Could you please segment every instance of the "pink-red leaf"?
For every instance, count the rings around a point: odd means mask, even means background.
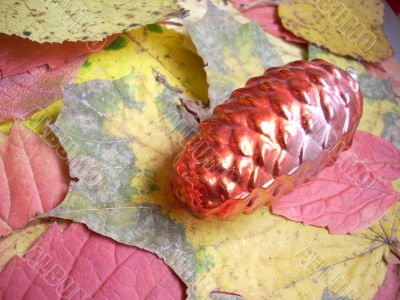
[[[400,299],[400,265],[398,264],[389,264],[386,273],[385,280],[376,293],[373,299],[374,300],[396,300]]]
[[[32,70],[39,66],[46,65],[52,69],[56,68],[70,61],[79,56],[98,51],[110,44],[117,35],[114,35],[106,38],[102,41],[94,42],[68,42],[68,41],[61,43],[39,43],[13,35],[7,35],[0,32],[0,71],[1,77],[5,77],[22,73]]]
[[[293,220],[316,226],[327,227],[333,233],[352,233],[369,226],[382,216],[387,209],[400,198],[400,194],[394,191],[390,184],[392,180],[400,177],[400,151],[387,141],[367,133],[357,131],[351,149],[343,153],[334,165],[325,169],[314,179],[296,188],[293,192],[278,199],[272,206],[273,212]]]
[[[41,138],[23,126],[16,122],[13,127],[9,136],[4,135],[0,133],[0,236],[11,233],[13,229],[22,228],[36,215],[47,211],[57,206],[64,198],[67,192],[69,183],[68,168],[66,161],[57,153],[56,149],[46,143],[46,140]]]
[[[308,42],[302,38],[295,35],[283,27],[280,20],[277,10],[277,5],[272,3],[265,2],[257,0],[230,0],[235,7],[244,15],[249,19],[253,21],[257,21],[262,27],[266,31],[278,37],[285,39],[286,41],[298,43],[303,44],[307,44]]]
[[[389,142],[383,139],[368,133],[360,131],[357,131],[354,137],[352,146],[348,153],[354,153],[358,158],[358,162],[364,164],[368,169],[372,170],[375,174],[389,183],[395,179],[400,178],[400,151]]]
[[[56,223],[37,240],[30,250],[23,258],[15,257],[10,261],[0,275],[0,298],[5,300],[10,299],[16,300],[21,299],[52,299],[139,299],[183,299],[185,295],[185,288],[179,279],[165,263],[153,254],[138,248],[118,243],[108,238],[89,231],[84,225],[72,223],[63,232]]]
[[[16,75],[7,77],[0,80],[0,121],[10,119],[23,119],[27,118],[37,111],[42,109],[61,97],[61,89],[64,84],[74,79],[77,72],[84,61],[85,57],[81,56],[72,60],[70,63],[63,65],[56,69],[50,70],[45,66],[38,67],[30,72],[23,73]]]
[[[363,61],[362,62],[363,66],[365,67],[368,72],[369,73],[381,79],[386,79],[390,76],[389,75],[384,69],[381,65],[380,63],[374,63]]]

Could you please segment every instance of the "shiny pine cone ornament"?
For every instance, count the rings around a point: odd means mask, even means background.
[[[248,80],[244,88],[237,89],[231,95],[227,102],[216,107],[213,116],[201,122],[199,126],[199,131],[186,145],[175,161],[172,187],[175,197],[195,216],[206,219],[214,215],[225,219],[239,212],[250,213],[263,204],[270,203],[283,194],[290,192],[298,185],[318,174],[324,168],[334,163],[340,153],[351,146],[353,136],[362,114],[362,95],[358,84],[348,73],[329,63],[318,59],[310,62],[302,61],[293,62],[281,67],[267,69],[263,75]]]

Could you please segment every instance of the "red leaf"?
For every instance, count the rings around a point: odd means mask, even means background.
[[[39,43],[13,35],[8,35],[0,33],[0,71],[3,77],[9,76],[30,71],[39,66],[46,65],[53,69],[66,63],[79,56],[87,54],[92,52],[96,52],[109,45],[118,35],[115,35],[108,37],[102,41],[96,42],[73,42],[53,43]]]
[[[13,127],[9,136],[0,134],[0,236],[11,233],[13,229],[22,228],[37,214],[45,212],[57,206],[64,198],[67,192],[69,183],[68,168],[65,161],[57,154],[56,150],[46,143],[46,141],[23,126],[16,122]]]
[[[23,258],[15,257],[10,261],[0,275],[0,298],[5,300],[10,299],[16,300],[21,299],[122,299],[183,299],[185,295],[185,289],[182,283],[161,259],[151,253],[138,248],[118,243],[108,238],[89,231],[85,226],[74,222],[62,232],[59,226],[55,224],[37,240],[30,250]]]
[[[400,299],[400,265],[396,264],[389,264],[386,273],[385,280],[376,293],[373,299],[374,300],[395,300]]]
[[[383,68],[380,63],[374,63],[363,61],[362,62],[363,66],[365,67],[368,72],[369,73],[381,79],[386,79],[390,76],[389,75]]]
[[[4,78],[0,80],[0,121],[10,119],[23,119],[27,118],[37,111],[42,109],[61,97],[61,87],[68,82],[74,79],[85,58],[81,56],[66,64],[54,70],[50,70],[45,66],[39,67],[30,72],[20,74]]]
[[[325,169],[314,179],[296,188],[293,192],[278,199],[272,206],[273,212],[293,220],[316,226],[327,227],[333,233],[352,233],[369,226],[384,214],[387,209],[400,198],[400,194],[394,191],[390,184],[392,180],[400,177],[400,151],[387,141],[364,132],[357,131],[351,149],[343,153],[334,165]]]
[[[302,38],[295,35],[283,27],[280,20],[277,10],[277,5],[270,3],[257,0],[230,0],[237,10],[238,10],[249,19],[253,21],[257,21],[262,27],[266,31],[278,37],[281,37],[287,41],[292,42],[303,44],[308,44],[308,42]]]
[[[357,131],[354,137],[352,146],[349,152],[358,156],[358,160],[368,168],[374,172],[378,177],[386,181],[390,184],[393,180],[400,177],[400,151],[388,141],[368,133],[360,131]]]

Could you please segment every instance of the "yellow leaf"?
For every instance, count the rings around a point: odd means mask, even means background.
[[[382,30],[384,7],[382,2],[378,0],[364,0],[360,1],[346,0],[335,1],[315,0],[309,0],[305,1],[293,0],[279,5],[278,12],[284,27],[294,33],[319,46],[323,46],[335,53],[342,55],[348,55],[356,58],[360,57],[368,61],[374,62],[381,61],[389,57],[394,53]]]
[[[237,220],[224,223],[219,221],[203,222],[192,222],[180,219],[178,224],[186,224],[187,239],[208,258],[207,269],[203,271],[192,289],[197,292],[202,284],[214,285],[223,290],[240,294],[246,299],[320,299],[326,288],[339,296],[354,299],[370,299],[384,278],[385,264],[382,259],[390,251],[386,242],[390,237],[399,239],[398,224],[399,204],[376,225],[355,235],[330,235],[326,230],[296,223],[271,214],[266,208],[250,216],[242,216]]]
[[[157,29],[145,27],[140,28],[124,34],[119,38],[123,39],[123,47],[116,50],[105,50],[89,55],[86,62],[78,73],[75,82],[83,82],[95,79],[117,79],[130,74],[133,68],[140,70],[144,73],[146,77],[154,81],[153,69],[159,70],[168,77],[169,83],[175,86],[181,87],[188,97],[207,102],[207,90],[206,77],[201,58],[194,53],[182,46],[191,41],[187,36],[178,33],[163,26],[158,25]]]
[[[153,0],[121,1],[123,0],[111,1],[83,0],[75,1],[46,1],[26,0],[22,1],[8,0],[1,0],[0,5],[0,33],[13,34],[39,42],[57,42],[82,40],[87,41],[98,41],[112,34],[128,30],[141,25],[164,20],[174,17],[181,17],[186,14],[178,5],[175,0],[165,0],[161,1]]]

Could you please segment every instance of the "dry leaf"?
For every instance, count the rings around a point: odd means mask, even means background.
[[[334,1],[325,1],[317,0],[299,1],[295,0],[279,5],[278,12],[284,27],[296,35],[302,37],[311,42],[319,46],[323,46],[333,52],[342,55],[348,55],[357,58],[362,58],[368,61],[373,62],[382,61],[394,54],[383,32],[382,27],[384,11],[383,3],[378,0],[370,0],[354,1],[350,0]]]
[[[122,0],[112,1],[83,0],[68,2],[59,0],[46,2],[31,0],[20,1],[10,0],[2,0],[0,4],[0,31],[9,35],[14,34],[41,43],[45,42],[82,41],[99,41],[110,35],[131,29],[137,26],[156,22],[175,17],[183,17],[186,13],[178,5],[175,0],[126,1]]]

